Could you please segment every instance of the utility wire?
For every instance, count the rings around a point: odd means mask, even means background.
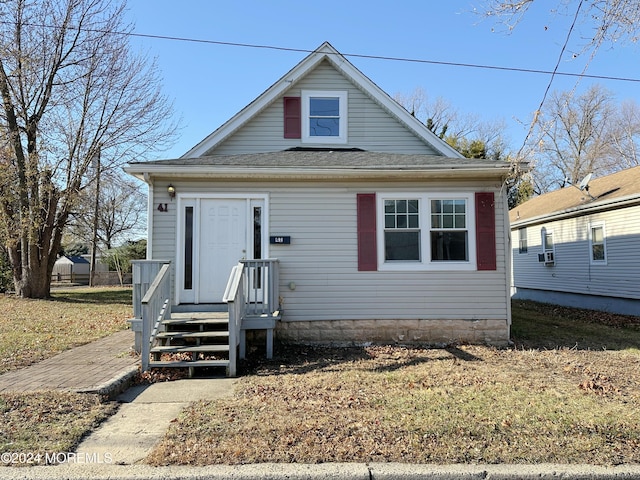
[[[345,53],[341,52],[342,56],[347,57],[413,63],[417,63],[472,68],[528,73],[586,78],[617,81],[636,82],[640,83],[640,78],[634,78],[603,75],[594,75],[579,73],[561,72],[557,71],[558,64],[553,71],[538,69],[498,66],[492,65],[442,61],[399,57]],[[270,45],[254,44],[230,42],[161,35],[138,33],[122,33],[134,37],[207,44],[262,49],[267,49],[281,51],[305,53],[313,53],[315,50],[274,46]],[[563,53],[566,46],[566,42],[563,48]]]
[[[564,55],[564,53],[568,44],[573,30],[575,26],[584,0],[580,0],[578,5],[571,25],[568,32],[564,43],[559,54],[554,70],[550,72],[551,76],[548,83],[538,108],[534,113],[534,117],[530,125],[522,145],[518,151],[515,161],[518,161],[532,133],[534,128],[537,123],[545,101],[549,92],[555,76],[560,75],[558,69]],[[591,78],[593,76],[583,75],[577,75],[575,76]]]
[[[559,72],[556,67],[553,71],[538,69],[499,66],[493,65],[431,60],[403,57],[383,56],[341,52],[341,56],[355,58],[414,63],[482,69],[513,72],[584,78],[615,81],[634,82],[640,83],[640,78],[621,77],[608,75],[594,75],[582,73]],[[107,32],[102,30],[85,28],[82,30],[100,33],[112,33],[132,37],[181,42],[227,46],[303,53],[308,54],[315,51],[307,49],[258,44],[230,42],[164,35],[129,32]],[[27,24],[31,26],[50,28],[55,28],[54,26],[38,24]],[[0,24],[12,24],[14,22],[0,21]]]

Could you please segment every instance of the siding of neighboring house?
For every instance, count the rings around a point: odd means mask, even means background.
[[[632,206],[527,226],[528,253],[519,253],[518,242],[519,234],[517,226],[512,230],[513,244],[513,278],[514,298],[527,298],[555,303],[562,300],[562,293],[582,295],[573,299],[573,303],[584,307],[638,314],[640,304],[632,302],[640,299],[640,206]],[[606,263],[597,264],[590,261],[590,249],[589,232],[591,224],[604,224],[606,240]],[[547,266],[538,262],[538,255],[541,251],[541,228],[553,233],[555,246],[555,265]],[[635,305],[635,312],[629,310],[623,305]],[[620,299],[620,308],[615,308],[616,298]],[[572,300],[567,295],[564,304]],[[621,299],[630,299],[632,303],[626,302]]]
[[[482,186],[440,181],[390,185],[386,182],[360,184],[352,182],[342,184],[276,183],[272,184],[252,183],[178,182],[173,184],[180,194],[244,193],[269,194],[269,235],[291,235],[291,245],[270,245],[268,257],[280,259],[280,290],[283,300],[284,322],[352,319],[431,319],[496,320],[505,325],[508,317],[508,287],[505,236],[501,234],[507,227],[502,208],[496,207],[497,269],[493,271],[447,271],[445,267],[436,271],[391,271],[358,272],[356,197],[357,193],[422,191],[445,192],[474,192],[480,189],[494,192],[497,206],[505,200],[491,183]],[[180,199],[174,199],[167,212],[154,211],[152,258],[169,258],[176,262],[176,210]],[[157,182],[156,202],[161,200],[166,184]],[[295,290],[288,289],[289,282],[296,282]]]
[[[433,148],[423,142],[412,132],[405,127],[369,97],[325,61],[318,66],[313,72],[295,84],[287,91],[285,96],[299,96],[302,90],[348,90],[348,143],[336,147],[351,148],[355,147],[371,151],[416,154],[438,154]],[[281,96],[263,111],[208,154],[225,155],[278,151],[302,145],[300,139],[284,139],[283,120],[283,102]]]

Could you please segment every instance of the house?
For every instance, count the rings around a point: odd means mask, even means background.
[[[625,314],[640,315],[640,166],[595,179],[587,178],[578,186],[571,186],[536,197],[510,210],[511,229],[513,241],[513,296],[517,299],[527,299],[567,306],[579,307]]]
[[[283,341],[343,344],[370,342],[433,343],[465,342],[507,344],[510,332],[510,245],[506,198],[502,186],[509,168],[506,163],[465,158],[441,140],[355,67],[328,43],[324,43],[251,103],[178,159],[130,163],[125,170],[149,183],[148,259],[170,260],[173,306],[214,304],[222,301],[229,286],[230,273],[240,259],[277,259],[279,271],[277,336]]]

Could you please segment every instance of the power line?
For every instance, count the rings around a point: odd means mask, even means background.
[[[564,55],[567,46],[574,28],[584,0],[580,0],[572,23],[567,34],[565,41],[561,49],[555,66],[543,95],[542,99],[531,123],[522,145],[518,151],[516,157],[516,161],[518,161],[531,135],[538,120],[554,79],[558,73],[557,71]]]
[[[582,73],[561,72],[557,71],[557,66],[553,71],[540,69],[511,67],[492,65],[422,59],[415,58],[345,53],[340,53],[345,57],[390,61],[458,67],[490,70],[560,76],[584,78],[615,81],[634,82],[640,83],[640,78],[621,77],[608,75],[597,75]],[[315,50],[259,44],[231,42],[154,34],[127,32],[108,32],[103,30],[83,28],[82,30],[100,33],[110,33],[132,37],[181,42],[249,48],[301,53],[310,54]],[[50,25],[34,24],[24,24],[35,27],[56,28]],[[13,22],[1,21],[0,24],[13,24]]]
[[[640,83],[640,78],[621,77],[605,75],[596,75],[581,73],[559,72],[556,67],[553,71],[538,69],[499,66],[493,65],[464,63],[458,62],[440,61],[402,57],[371,55],[341,52],[341,55],[347,57],[413,63],[417,63],[449,66],[504,71],[574,77],[617,81],[636,82]],[[230,42],[182,37],[139,33],[123,33],[123,34],[135,37],[165,40],[218,45],[262,49],[267,49],[281,51],[305,53],[309,54],[314,52],[314,50],[276,46],[270,45]]]

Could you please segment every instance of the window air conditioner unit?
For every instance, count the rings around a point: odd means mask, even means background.
[[[538,260],[540,263],[544,263],[546,265],[554,265],[555,262],[554,257],[554,252],[551,251],[538,254]]]

